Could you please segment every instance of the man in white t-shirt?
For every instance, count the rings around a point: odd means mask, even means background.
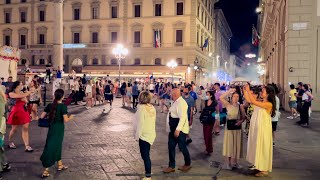
[[[55,77],[54,78],[53,85],[52,94],[54,98],[54,94],[56,90],[60,88],[60,84],[59,80]]]
[[[154,91],[155,85],[152,83],[151,82],[149,86],[149,90],[153,95]]]

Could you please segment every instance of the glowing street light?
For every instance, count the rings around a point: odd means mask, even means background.
[[[121,44],[118,44],[117,47],[113,48],[112,52],[118,60],[119,67],[118,71],[119,69],[119,86],[120,88],[120,83],[121,83],[120,79],[120,75],[121,61],[123,59],[125,59],[125,57],[128,53],[128,49],[124,48],[125,47]]]
[[[262,12],[262,8],[261,7],[257,7],[256,10],[257,15],[258,14]]]
[[[255,54],[249,53],[251,54],[246,54],[245,57],[247,58],[251,58],[249,59],[253,58],[256,58],[256,54]]]
[[[172,60],[167,63],[167,67],[169,67],[172,71],[172,84],[174,80],[173,76],[174,74],[174,69],[178,66],[177,62],[174,60]]]

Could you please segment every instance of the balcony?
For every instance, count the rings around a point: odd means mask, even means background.
[[[28,49],[46,49],[53,48],[53,45],[51,44],[37,44],[35,45],[28,45]]]

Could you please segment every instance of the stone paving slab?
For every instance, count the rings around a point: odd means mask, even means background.
[[[136,176],[115,176],[119,174],[136,173],[141,174],[144,170],[143,162],[140,155],[139,150],[138,143],[133,140],[132,123],[134,112],[127,108],[121,108],[121,99],[116,99],[113,109],[107,114],[102,114],[103,106],[97,106],[87,111],[83,106],[69,106],[68,110],[76,116],[75,120],[66,124],[63,148],[63,162],[71,167],[63,172],[56,172],[55,167],[51,168],[51,179],[67,180],[72,179],[78,180],[87,179],[109,179],[113,180],[126,179],[140,179]],[[287,113],[282,113],[276,136],[276,145],[274,149],[273,171],[269,177],[261,179],[281,180],[320,179],[320,135],[320,113],[312,113],[311,128],[304,128],[294,125],[295,120],[286,119]],[[204,149],[202,126],[197,118],[190,133],[193,141],[189,146],[193,167],[190,172],[186,173],[177,172],[172,176],[165,176],[160,170],[168,165],[167,134],[165,131],[165,114],[160,112],[158,106],[157,109],[157,138],[151,150],[151,156],[153,168],[153,172],[160,176],[154,176],[153,179],[160,180],[164,180],[179,179],[183,180],[194,179],[212,179],[212,175],[220,170],[213,166],[213,162],[223,162],[222,152],[223,134],[223,130],[220,136],[214,136],[214,152],[212,156],[208,157],[204,155]],[[33,153],[25,153],[21,137],[21,132],[17,132],[16,141],[17,149],[14,150],[6,149],[6,154],[12,166],[12,171],[4,175],[4,179],[39,179],[42,172],[42,166],[39,159],[45,143],[47,129],[37,127],[37,122],[32,122],[30,126],[30,143],[35,150]],[[247,176],[237,172],[222,170],[218,175],[218,179],[229,180],[256,179],[255,177]],[[183,165],[183,157],[177,148],[177,166]],[[209,176],[192,176],[192,174],[206,174]],[[248,165],[242,158],[241,164]],[[7,132],[11,129],[9,126]],[[246,139],[244,141],[246,145]]]

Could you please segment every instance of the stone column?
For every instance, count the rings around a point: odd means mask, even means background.
[[[62,70],[63,66],[63,0],[55,0],[53,1],[54,5],[54,16],[53,35],[53,66],[55,69],[59,66]]]

